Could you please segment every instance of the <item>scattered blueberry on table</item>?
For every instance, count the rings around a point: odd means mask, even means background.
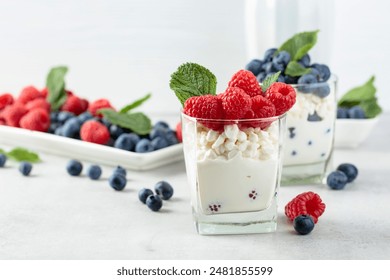
[[[88,177],[93,180],[97,180],[101,177],[102,171],[101,167],[97,165],[92,165],[88,168],[87,173]]]
[[[120,174],[125,177],[127,176],[127,172],[126,169],[125,169],[121,166],[118,165],[113,171],[113,174],[117,174],[116,173]]]
[[[151,189],[143,188],[138,192],[138,197],[141,202],[145,204],[146,202],[147,197],[151,195],[153,195],[153,191]]]
[[[163,203],[162,200],[159,195],[151,195],[147,197],[146,202],[147,207],[153,211],[159,211],[161,208]]]
[[[72,176],[79,176],[81,174],[83,167],[82,163],[80,161],[76,160],[70,160],[67,165],[66,168],[68,173]]]
[[[28,162],[22,161],[19,166],[19,170],[21,174],[25,176],[29,176],[29,175],[31,172],[32,168],[32,164]]]
[[[293,224],[294,229],[300,234],[303,235],[309,234],[314,228],[315,222],[314,224],[313,218],[309,215],[299,215],[294,219]]]
[[[159,181],[161,182],[156,183],[155,187],[154,187],[156,194],[160,196],[163,200],[168,200],[172,197],[174,192],[173,188],[168,182],[164,181]]]
[[[347,182],[349,183],[355,180],[358,175],[358,170],[356,166],[352,164],[348,163],[343,163],[338,166],[337,169],[338,170],[342,172],[346,175],[348,179]]]
[[[109,184],[114,190],[118,191],[122,191],[125,187],[127,183],[127,181],[126,177],[119,173],[113,173],[109,178]]]
[[[334,171],[330,173],[327,178],[327,184],[331,189],[338,190],[344,189],[345,185],[347,184],[348,178],[343,172],[339,171]]]
[[[2,154],[0,154],[0,167],[4,167],[5,163],[6,163],[7,159],[6,155]]]

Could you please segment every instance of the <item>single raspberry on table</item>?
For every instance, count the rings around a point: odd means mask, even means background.
[[[85,122],[81,127],[80,132],[80,136],[83,141],[99,144],[105,144],[109,143],[110,135],[109,131],[105,125],[99,122],[94,120],[92,120]]]
[[[1,113],[2,117],[5,121],[7,126],[18,127],[20,126],[19,124],[20,120],[28,111],[23,104],[19,103],[14,103],[14,104],[7,106]]]
[[[91,114],[98,117],[102,117],[102,115],[96,112],[101,109],[111,109],[115,110],[114,108],[107,99],[99,99],[89,104],[88,110],[89,110]]]
[[[17,100],[20,103],[24,104],[28,103],[28,102],[38,98],[45,98],[45,94],[40,91],[33,86],[28,86],[24,88],[23,88]]]
[[[65,102],[62,106],[60,110],[70,112],[76,115],[79,115],[87,110],[89,105],[87,100],[83,99],[80,98],[72,94],[73,95],[68,95],[68,96]]]
[[[295,103],[296,99],[296,93],[294,89],[294,88],[287,84],[279,82],[275,82],[268,88],[265,94],[266,94],[266,98],[268,98],[274,105],[276,109],[276,115],[278,116],[283,114],[289,110]]]
[[[0,95],[0,110],[4,109],[6,106],[11,105],[14,103],[14,99],[12,95],[8,93],[5,93]]]
[[[315,223],[317,223],[319,217],[324,213],[326,206],[322,201],[319,195],[313,192],[309,191],[310,192],[305,192],[298,195],[285,206],[285,213],[288,218],[293,222],[294,218],[300,215],[308,215],[312,216]]]
[[[237,87],[228,87],[224,93],[217,96],[222,101],[222,105],[226,119],[235,120],[244,118],[250,109],[251,111],[252,101],[249,95],[245,93],[245,91]]]
[[[223,127],[223,123],[219,120],[224,119],[224,112],[222,106],[222,102],[217,96],[213,95],[204,95],[202,96],[194,96],[189,98],[185,101],[184,108],[184,113],[189,116],[201,119],[207,119],[210,121],[201,121],[203,125],[211,129],[219,130]],[[213,120],[218,120],[214,122]]]
[[[20,127],[23,128],[36,131],[47,132],[50,126],[50,116],[47,110],[46,110],[42,108],[36,108],[32,110],[31,110],[20,119]]]
[[[49,112],[50,112],[51,107],[49,102],[44,98],[39,98],[28,102],[25,106],[28,111],[30,111],[34,109],[40,108],[45,110]]]
[[[237,87],[242,89],[246,93],[252,97],[263,94],[259,83],[256,77],[251,71],[245,70],[239,70],[238,72],[234,74],[230,81],[228,85],[230,87]]]

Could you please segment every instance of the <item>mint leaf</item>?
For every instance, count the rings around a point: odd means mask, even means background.
[[[276,73],[267,77],[262,83],[261,88],[262,86],[262,91],[264,92],[270,87],[272,83],[276,82],[281,72],[280,71]]]
[[[6,155],[6,152],[2,149],[0,147],[0,154],[2,154]]]
[[[47,99],[51,106],[51,109],[54,111],[58,110],[66,100],[67,97],[65,89],[65,83],[64,78],[68,70],[68,68],[64,66],[60,66],[58,67],[52,68],[49,72],[47,76],[46,82],[46,86],[48,90],[48,97]]]
[[[171,75],[170,87],[175,93],[182,105],[184,105],[184,102],[189,98],[193,96],[199,96],[209,94],[216,95],[216,87],[217,81],[215,75],[210,71],[206,68],[202,66],[195,63],[185,63],[178,68],[176,72]]]
[[[318,30],[315,31],[298,33],[289,39],[284,43],[282,45],[278,50],[278,52],[283,51],[283,50],[288,52],[291,56],[291,60],[296,61],[303,57],[316,43],[317,41],[317,33],[320,31]]]
[[[141,105],[151,97],[151,95],[149,92],[146,96],[131,103],[123,107],[119,112],[122,113],[126,113],[131,110],[135,108],[140,106]]]
[[[113,124],[117,125],[123,128],[127,128],[140,135],[144,135],[148,134],[151,130],[152,126],[151,121],[146,115],[140,112],[134,113],[122,113],[114,111],[110,109],[102,109],[98,111],[100,113]]]
[[[290,61],[287,66],[285,70],[285,74],[290,76],[293,77],[301,76],[307,74],[311,72],[311,69],[307,68],[306,68],[299,63],[295,61]]]
[[[366,83],[360,86],[354,88],[350,90],[342,96],[338,103],[339,106],[344,107],[350,107],[352,103],[353,105],[352,106],[356,105],[365,100],[369,100],[375,97],[376,89],[374,85],[375,76],[372,76]]]
[[[17,147],[19,148],[15,148],[6,154],[9,158],[14,160],[17,161],[26,161],[30,162],[35,163],[40,161],[39,155],[24,148]]]
[[[382,110],[377,101],[377,98],[374,97],[374,98],[367,100],[362,101],[359,105],[363,110],[364,111],[367,118],[373,118],[380,114],[381,114]]]

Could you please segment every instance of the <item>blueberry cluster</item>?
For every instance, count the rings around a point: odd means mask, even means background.
[[[143,188],[139,191],[138,196],[140,201],[148,206],[149,209],[153,211],[159,211],[161,208],[163,204],[162,200],[169,200],[173,195],[174,191],[172,187],[168,182],[164,181],[161,181],[157,183],[154,187],[155,195],[152,190],[147,188]]]
[[[51,122],[49,129],[49,133],[55,134],[57,135],[75,139],[80,139],[80,131],[82,124],[89,120],[94,119],[91,113],[87,112],[81,114],[77,116],[72,113],[65,111],[58,112],[51,112],[50,116]],[[102,120],[104,119],[96,118],[95,119],[101,122],[105,122]]]
[[[263,60],[257,59],[253,59],[246,65],[246,69],[252,72],[260,83],[264,81],[268,77],[280,71],[281,73],[278,78],[278,82],[283,82],[289,84],[298,84],[299,91],[303,93],[312,93],[322,98],[326,97],[330,93],[330,89],[328,85],[323,83],[330,79],[331,73],[329,67],[323,64],[314,63],[310,65],[311,61],[309,54],[305,54],[301,59],[297,61],[303,68],[310,69],[310,72],[301,76],[290,76],[285,73],[287,66],[291,60],[290,54],[286,51],[277,52],[277,48],[271,48],[265,52]]]
[[[358,170],[356,166],[352,164],[348,163],[343,163],[338,166],[337,170],[329,174],[327,178],[327,183],[330,188],[335,190],[339,190],[344,189],[345,185],[355,180],[358,174]]]
[[[29,176],[31,172],[33,167],[31,163],[26,161],[22,161],[21,163],[20,161],[19,167],[18,169],[21,174],[25,176]],[[0,168],[4,167],[7,161],[7,156],[3,154],[0,154]]]
[[[357,105],[350,108],[340,107],[337,108],[337,118],[340,119],[365,119],[366,117],[366,115],[363,109],[358,105]]]

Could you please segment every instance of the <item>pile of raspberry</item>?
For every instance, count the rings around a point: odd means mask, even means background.
[[[253,73],[247,70],[241,70],[236,73],[232,77],[225,92],[217,95],[213,95],[209,94],[200,96],[195,96],[188,98],[185,102],[183,111],[186,115],[200,119],[207,119],[207,121],[202,121],[202,124],[211,129],[218,130],[222,129],[220,120],[249,120],[242,122],[248,127],[259,127],[264,129],[270,125],[270,122],[263,122],[255,121],[252,119],[267,118],[281,115],[288,111],[294,104],[296,99],[296,92],[291,86],[284,83],[278,82],[273,83],[264,93]]]
[[[51,117],[52,109],[50,104],[47,100],[48,92],[46,88],[39,90],[33,86],[27,86],[20,92],[19,96],[15,97],[8,93],[0,94],[0,125],[22,128],[34,131],[48,132],[53,121]],[[90,103],[86,100],[75,95],[70,91],[66,91],[66,100],[59,110],[62,112],[68,112],[75,116],[88,112],[97,119],[101,118],[101,115],[97,114],[98,109],[109,108],[114,109],[107,99],[100,99]],[[81,139],[85,141],[101,144],[106,144],[110,138],[109,130],[97,120],[90,120],[82,125],[80,133]]]
[[[318,218],[324,213],[326,206],[322,201],[319,195],[313,192],[309,191],[298,195],[288,203],[285,207],[285,215],[292,221],[297,217],[301,215],[310,215],[313,219],[314,223],[318,223]]]

